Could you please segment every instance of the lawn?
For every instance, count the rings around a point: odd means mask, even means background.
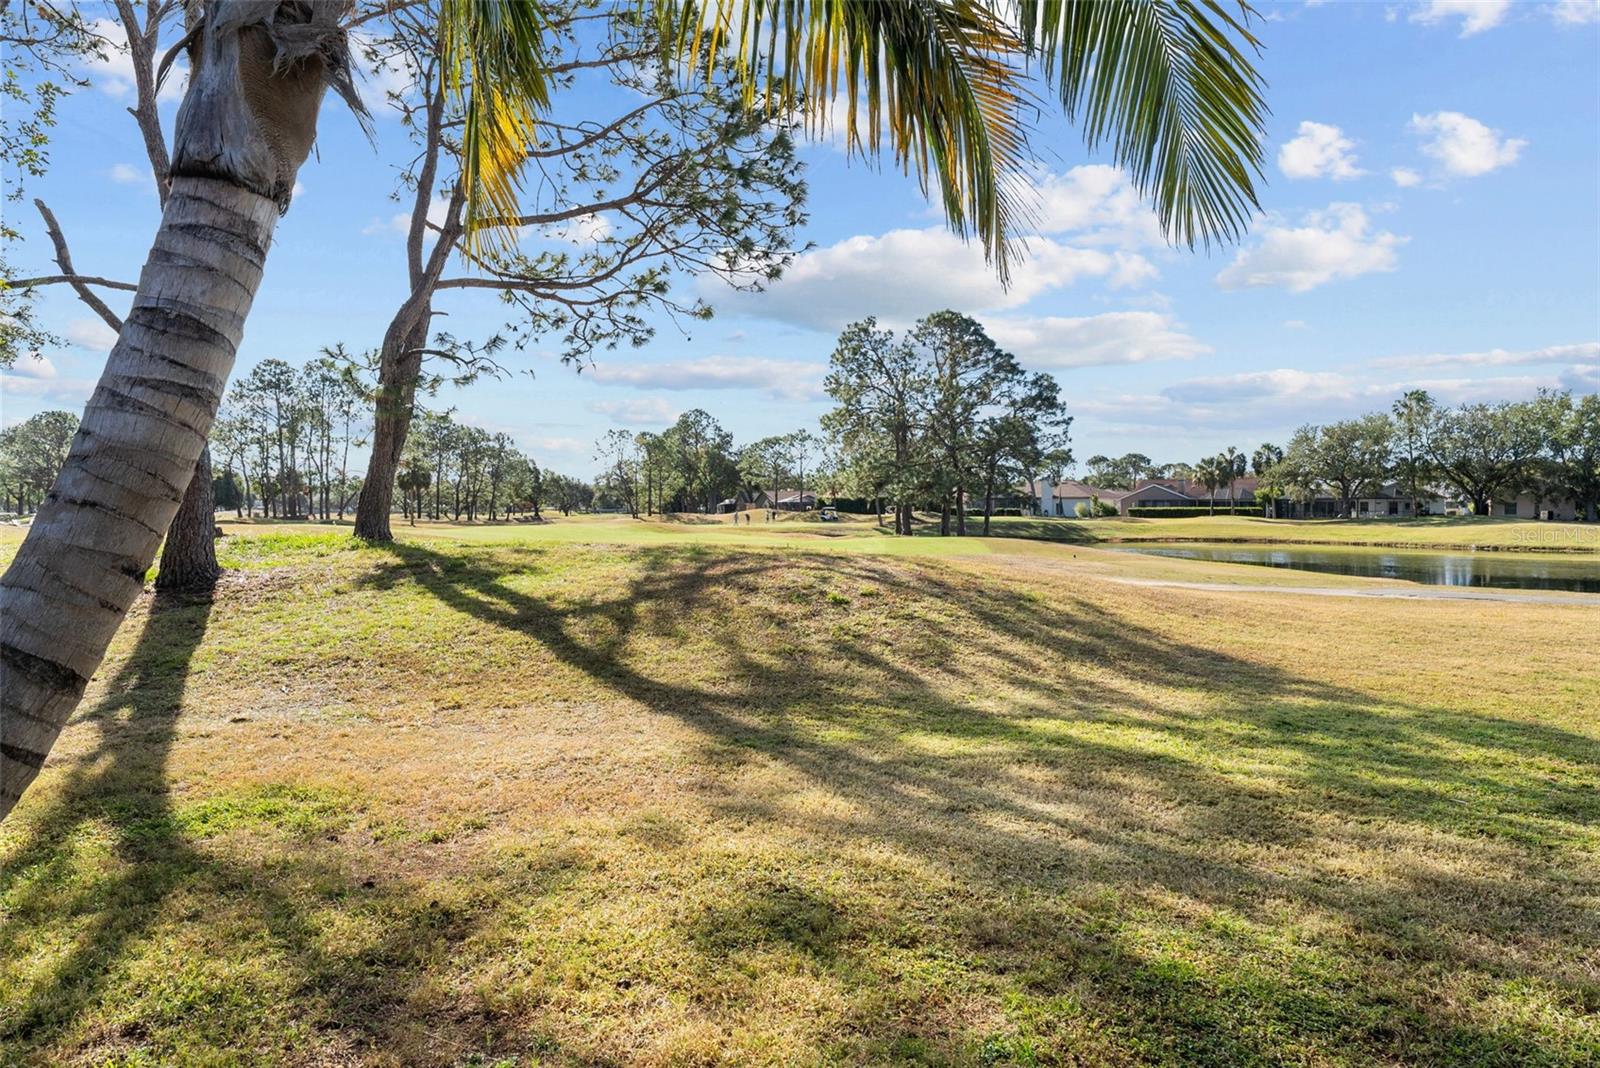
[[[0,1050],[5,1062],[124,1064],[1589,1064],[1600,1055],[1600,689],[1593,604],[1417,602],[1131,586],[1118,578],[1266,572],[1040,542],[882,538],[861,528],[611,522],[418,530],[392,549],[365,548],[338,531],[260,526],[222,542],[229,573],[214,600],[141,600],[37,785],[0,830]]]
[[[1272,520],[1250,516],[1217,515],[1180,519],[1125,518],[1115,517],[1089,520],[996,518],[996,531],[1001,535],[1078,542],[1160,540],[1279,542],[1390,546],[1397,547],[1531,551],[1600,552],[1600,525],[1482,517],[1426,517],[1415,519],[1319,520]]]

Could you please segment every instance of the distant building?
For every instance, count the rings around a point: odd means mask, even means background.
[[[1235,479],[1231,488],[1225,484],[1212,492],[1199,482],[1190,478],[1141,479],[1130,489],[1099,487],[1072,480],[1036,483],[1033,494],[1038,515],[1073,517],[1079,504],[1090,506],[1095,499],[1115,506],[1120,515],[1130,515],[1132,509],[1197,508],[1222,512],[1233,511],[1287,518],[1335,518],[1343,514],[1341,498],[1323,490],[1309,503],[1299,504],[1284,497],[1270,503],[1257,500],[1260,478],[1248,474]],[[1349,514],[1356,518],[1408,518],[1417,515],[1469,515],[1470,504],[1434,490],[1426,494],[1415,512],[1413,499],[1397,484],[1387,483],[1350,501]],[[1491,515],[1571,521],[1578,517],[1572,501],[1544,500],[1536,503],[1527,495],[1492,502]],[[1019,491],[1026,497],[1029,488],[1023,486]]]
[[[803,491],[788,489],[773,493],[763,490],[756,493],[752,502],[755,507],[791,511],[809,511],[816,507],[817,499],[816,494],[809,490]]]
[[[1092,502],[1097,499],[1117,506],[1122,497],[1131,491],[1098,487],[1085,483],[1071,480],[1053,484],[1046,481],[1039,483],[1038,507],[1040,514],[1071,517],[1075,515],[1079,504],[1092,507]]]

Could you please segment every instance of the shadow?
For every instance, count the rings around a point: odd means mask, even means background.
[[[710,957],[721,958],[736,956],[743,951],[781,944],[825,962],[834,958],[844,935],[842,915],[836,904],[809,888],[779,880],[752,889],[731,905],[706,907],[689,927],[689,939]]]
[[[131,613],[140,635],[96,703],[79,713],[73,727],[96,733],[90,747],[66,759],[56,781],[42,780],[48,799],[22,809],[23,831],[0,856],[0,960],[17,969],[0,984],[10,1003],[0,1018],[0,1062],[60,1064],[83,1042],[99,1057],[121,1048],[161,1063],[187,1059],[189,1043],[233,1049],[250,1059],[287,1032],[311,1033],[340,1060],[367,1060],[395,1047],[435,1050],[444,1063],[495,1043],[494,1021],[430,1003],[421,977],[429,965],[474,938],[484,919],[472,900],[448,900],[352,870],[339,848],[360,814],[353,800],[313,788],[272,781],[180,803],[173,797],[166,768],[180,729],[189,669],[211,622],[213,595],[157,593]],[[571,862],[562,858],[509,856],[482,879],[529,901],[559,883]],[[355,943],[330,937],[329,914],[378,932]],[[194,951],[179,958],[151,959],[152,946],[170,945],[174,924]],[[232,852],[208,847],[216,836],[251,836],[258,845]],[[214,595],[224,597],[238,576],[227,571]],[[94,1011],[98,1030],[84,1036],[79,1022]],[[135,1000],[107,1006],[104,998],[133,991]]]
[[[1148,944],[1060,907],[1060,895],[1118,894],[1156,911],[1180,897],[1190,909],[1237,918],[1239,951],[1272,958],[1287,902],[1416,967],[1453,970],[1486,987],[1532,981],[1595,998],[1593,979],[1567,947],[1600,943],[1600,920],[1576,903],[1583,880],[1571,869],[1600,813],[1594,782],[1600,747],[1586,735],[1329,685],[1162,633],[1070,592],[1031,599],[971,588],[937,563],[855,557],[654,547],[636,552],[634,575],[591,597],[523,592],[515,579],[546,564],[529,550],[443,552],[400,543],[358,585],[379,590],[416,585],[451,610],[531,638],[600,687],[697,730],[708,761],[779,765],[843,803],[820,814],[797,814],[786,794],[714,794],[707,802],[732,820],[793,826],[831,841],[871,842],[940,869],[959,884],[1008,887],[1020,905],[1004,923],[976,914],[951,935],[1025,970],[1052,959],[1034,993],[1090,997],[1140,1034],[1182,1036],[1190,1058],[1225,1063],[1280,1059],[1293,1041],[1380,1058],[1498,1062],[1520,1047],[1561,1060],[1561,1038],[1535,1028],[1488,1032],[1430,1001],[1433,995],[1397,976],[1377,990],[1220,965],[1205,976],[1160,958]],[[747,900],[690,924],[705,953],[784,941],[834,968],[844,984],[867,981],[858,963],[847,963],[850,923],[796,888],[756,888]],[[1310,859],[1264,863],[1330,833],[1329,848],[1381,857],[1386,843],[1443,837],[1481,845],[1483,875],[1444,870],[1429,856],[1398,856],[1355,878]],[[763,587],[777,572],[794,611],[767,621],[786,635],[776,651],[718,615],[743,591]],[[665,681],[648,654],[688,631],[703,637],[706,685]],[[898,599],[915,603],[915,619],[886,635],[841,629],[851,601],[836,591],[872,591],[876,625],[891,619]],[[1265,778],[1220,768],[1202,755],[1222,735],[1241,764],[1274,768]],[[1001,708],[981,698],[998,665],[1016,694]],[[1576,772],[1525,775],[1526,759],[1547,760]],[[841,627],[804,626],[807,617],[838,610]],[[892,1047],[896,1023],[874,1025]],[[919,676],[903,670],[908,662],[935,667]]]
[[[1093,519],[996,517],[992,522],[989,533],[984,535],[982,529],[982,514],[975,518],[968,516],[969,536],[1026,539],[1078,545],[1098,544],[1101,540],[1094,534]],[[921,533],[938,535],[936,528]]]
[[[74,946],[32,990],[26,1005],[3,1024],[0,1040],[25,1043],[68,1025],[97,994],[107,975],[106,962],[117,958],[148,929],[161,900],[171,891],[185,864],[169,865],[164,854],[174,847],[173,822],[164,774],[189,663],[205,632],[211,611],[212,595],[161,594],[151,599],[137,645],[107,686],[105,698],[76,717],[93,725],[98,739],[86,753],[72,760],[49,808],[31,821],[31,835],[8,856],[0,880],[0,895],[17,898],[0,930],[0,958],[17,959],[37,920],[46,922],[50,912],[63,905],[84,915],[87,923]],[[52,892],[59,884],[48,867],[70,856],[72,838],[93,825],[110,825],[110,849],[124,871],[96,891],[95,900],[61,900]]]
[[[674,912],[685,949],[666,936],[617,979],[600,939],[583,947],[582,1009],[556,1000],[548,1011],[597,1017],[615,1032],[684,997],[710,1029],[739,1014],[671,981],[675,972],[715,973],[738,1012],[748,1011],[753,978],[824,976],[850,1008],[818,1059],[838,1062],[1505,1063],[1573,1060],[1574,1039],[1523,1018],[1490,1030],[1439,999],[1433,976],[1482,998],[1537,987],[1589,1012],[1600,994],[1578,947],[1600,944],[1591,876],[1575,869],[1600,821],[1600,746],[1583,734],[1330,684],[1175,635],[1073,591],[992,584],[935,561],[669,545],[621,550],[614,582],[566,588],[551,579],[558,550],[523,545],[372,548],[332,592],[421,591],[442,609],[531,641],[607,695],[691,729],[683,764],[717,769],[689,790],[723,826],[720,853],[693,853],[694,826],[669,813],[635,818],[617,833],[667,859],[646,890],[599,879],[560,906],[597,909],[584,922],[602,928],[604,894],[670,895],[675,885],[719,890]],[[200,1051],[262,1057],[291,1035],[321,1061],[463,1063],[468,1055],[565,1055],[573,1063],[612,1063],[593,1044],[568,1050],[514,1018],[560,984],[563,961],[518,961],[517,926],[537,923],[537,907],[604,863],[580,847],[520,845],[479,862],[453,893],[358,869],[383,849],[355,797],[281,781],[174,797],[169,763],[183,723],[186,683],[214,617],[212,601],[156,598],[134,615],[139,638],[77,724],[95,738],[59,770],[2,859],[0,960],[19,964],[0,1048],[46,1064],[182,1035]],[[964,1031],[963,999],[990,997],[1006,1006],[1002,1034]],[[499,1018],[482,986],[521,968],[533,992]],[[785,867],[785,847],[841,859],[833,880]],[[181,960],[149,960],[151,944],[193,947]],[[1440,863],[1442,848],[1474,855],[1468,867]],[[131,989],[138,999],[108,1013],[105,999]],[[80,1033],[87,1016],[121,1032]]]

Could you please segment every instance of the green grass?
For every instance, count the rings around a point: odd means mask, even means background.
[[[1161,540],[1294,542],[1452,549],[1494,549],[1530,551],[1600,552],[1600,525],[1482,517],[1428,517],[1413,519],[1326,520],[1272,520],[1254,517],[1222,515],[1184,519],[1110,518],[1088,520],[996,518],[996,531],[1002,535],[1074,542]]]
[[[29,1064],[1589,1064],[1599,1056],[1600,691],[1593,606],[1319,599],[1128,586],[1112,579],[1277,574],[1040,542],[892,538],[612,520],[530,527],[421,528],[393,549],[365,548],[339,532],[266,528],[222,542],[229,575],[213,601],[141,601],[40,780],[0,835],[0,1062]]]

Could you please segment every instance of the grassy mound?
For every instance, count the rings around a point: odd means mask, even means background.
[[[1031,557],[920,558],[714,543],[610,544],[421,541],[369,549],[340,534],[226,538],[227,580],[212,601],[142,601],[39,783],[0,831],[0,1046],[17,1063],[703,1064],[1581,1063],[1600,1055],[1593,947],[1600,942],[1600,676],[1593,668],[1593,607],[1300,599],[1122,586]]]

